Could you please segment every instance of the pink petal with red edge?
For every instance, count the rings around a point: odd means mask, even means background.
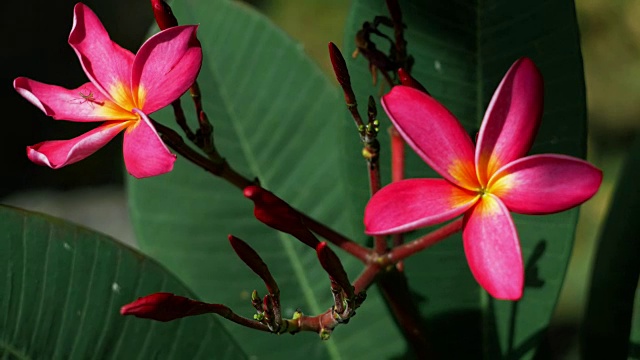
[[[27,147],[27,155],[30,160],[37,164],[47,166],[56,169],[79,161],[91,155],[105,145],[131,123],[126,122],[108,122],[103,125],[80,136],[70,140],[58,140],[42,142],[32,146]]]
[[[152,113],[168,105],[183,94],[194,82],[199,72],[202,62],[202,52],[200,44],[196,37],[197,26],[177,26],[163,31],[153,36],[144,43],[136,55],[133,66],[132,81],[132,88],[139,108],[147,114]]]
[[[123,109],[106,97],[90,82],[81,86],[76,89],[70,90],[58,86],[46,84],[22,77],[14,79],[14,87],[18,93],[49,116],[57,120],[66,120],[80,122],[87,122],[111,120],[133,120],[138,118],[134,114]]]
[[[487,110],[479,134],[475,157],[477,173],[481,183],[485,185],[493,173],[506,164],[525,155],[530,149],[538,129],[540,123],[543,107],[543,81],[541,73],[529,58],[521,58],[512,65],[495,92]]]
[[[68,41],[78,56],[85,72],[89,78],[104,94],[109,96],[111,100],[128,110],[133,109],[130,80],[134,55],[111,40],[103,25],[93,11],[81,2],[74,7],[74,23]]]
[[[128,129],[125,133],[123,145],[123,152],[125,164],[128,171],[131,175],[137,178],[142,178],[160,175],[172,171],[176,156],[172,154],[160,138],[147,115],[137,109],[133,110],[142,118],[133,126]]]
[[[372,235],[396,233],[404,232],[431,225],[437,224],[457,217],[473,206],[479,197],[477,193],[458,187],[443,179],[408,179],[393,183],[383,188],[372,197],[365,208],[364,222],[366,233]]]
[[[464,247],[469,266],[478,283],[492,296],[498,299],[509,300],[518,300],[522,297],[524,282],[524,269],[518,236],[512,219],[507,209],[499,199],[492,195],[485,195],[465,217],[463,228],[463,237]]]
[[[499,170],[490,181],[489,191],[499,197],[511,211],[526,214],[545,214],[563,211],[579,205],[591,198],[598,190],[602,180],[602,171],[585,161],[574,157],[552,154],[545,154],[526,157],[511,163]]]
[[[474,163],[474,155],[473,144],[470,138],[456,118],[442,105],[430,96],[418,90],[404,86],[396,86],[382,98],[382,105],[399,132],[405,140],[425,162],[441,175],[457,185],[473,190],[478,188]]]

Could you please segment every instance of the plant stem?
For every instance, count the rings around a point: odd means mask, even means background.
[[[392,182],[396,182],[404,179],[405,165],[405,144],[403,139],[399,133],[394,126],[390,126],[388,130],[390,138],[391,148],[391,154]]]
[[[152,120],[154,126],[161,135],[162,140],[178,153],[196,165],[213,174],[223,178],[238,188],[243,189],[250,185],[254,185],[256,181],[251,181],[247,179],[230,167],[227,162],[223,159],[219,162],[215,163],[206,157],[189,147],[178,133],[154,120]]]
[[[390,136],[391,150],[391,156],[392,160],[391,164],[392,174],[392,182],[400,181],[404,179],[405,163],[405,142],[393,125],[388,130]],[[398,247],[404,243],[404,236],[401,232],[397,234],[392,234],[392,245],[394,248]],[[404,264],[402,261],[398,261],[395,266],[400,272],[404,271]]]
[[[381,269],[380,265],[376,263],[369,263],[362,272],[353,283],[355,293],[359,293],[359,292],[367,290],[374,281],[376,277],[379,273]]]
[[[182,107],[180,98],[178,98],[172,102],[172,106],[174,111],[174,115],[177,124],[178,124],[189,140],[193,142],[195,139],[195,135],[186,122],[186,118]]]
[[[257,321],[242,317],[234,313],[231,309],[226,306],[219,304],[211,304],[215,305],[211,311],[231,321],[243,326],[257,330],[267,332],[271,332],[268,326],[264,324]]]
[[[418,359],[426,359],[433,358],[432,348],[427,338],[420,314],[419,310],[411,297],[411,293],[405,276],[394,268],[392,270],[379,275],[376,282],[390,309],[394,315],[394,319],[398,324],[404,335]]]
[[[196,151],[187,145],[179,134],[172,129],[152,120],[154,126],[161,135],[163,141],[175,151],[186,159],[214,175],[222,178],[241,190],[251,185],[256,185],[256,180],[250,180],[238,173],[223,159],[219,162],[214,162]],[[300,215],[303,221],[308,228],[333,244],[341,248],[366,264],[371,256],[371,251],[318,221],[295,209]]]
[[[461,230],[463,222],[463,218],[460,218],[422,237],[410,242],[394,248],[388,253],[386,255],[387,262],[391,264],[396,263],[428,247]]]
[[[339,247],[352,255],[361,261],[366,264],[372,256],[372,251],[350,239],[331,228],[323,224],[303,213],[295,210],[299,212],[304,223],[309,229],[333,244]]]

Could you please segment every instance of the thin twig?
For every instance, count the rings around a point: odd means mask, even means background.
[[[163,141],[179,154],[196,165],[213,174],[224,179],[241,190],[251,185],[256,185],[256,181],[247,179],[230,167],[226,161],[216,164],[206,157],[189,147],[178,133],[152,119],[152,121],[155,127],[161,135]],[[296,209],[306,226],[311,230],[333,244],[341,248],[354,256],[365,264],[371,256],[371,251],[365,247],[351,240],[345,236],[314,219]]]

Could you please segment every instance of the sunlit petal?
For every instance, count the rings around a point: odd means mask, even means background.
[[[125,164],[128,172],[136,178],[141,178],[159,175],[169,172],[173,169],[173,165],[177,157],[170,152],[159,136],[148,117],[137,109],[133,110],[142,118],[135,125],[127,129],[124,136],[123,149]]]
[[[498,299],[517,300],[522,297],[524,282],[524,269],[518,236],[512,219],[507,209],[497,197],[490,195],[485,195],[470,212],[465,215],[465,221],[463,229],[463,239],[466,256],[471,270],[478,283],[492,296]]]
[[[399,132],[405,140],[417,153],[422,159],[441,175],[457,185],[473,190],[479,188],[474,167],[474,155],[473,144],[469,136],[456,118],[442,105],[430,96],[418,90],[404,86],[395,86],[387,95],[383,96],[382,105]]]
[[[77,162],[89,156],[94,153],[106,144],[121,131],[129,125],[129,122],[108,122],[80,136],[70,140],[58,140],[42,142],[32,146],[27,147],[27,155],[32,162],[55,169]]]
[[[196,37],[197,26],[176,26],[163,31],[153,36],[144,43],[136,55],[133,66],[132,81],[132,90],[136,98],[137,107],[148,114],[168,105],[186,91],[194,82],[199,72],[202,62],[202,52],[200,44]]]
[[[86,74],[93,83],[106,95],[113,101],[129,111],[133,106],[131,92],[131,74],[134,55],[111,40],[103,25],[93,11],[83,4],[79,2],[74,8],[74,23],[68,41],[78,56]]]
[[[58,86],[41,83],[24,77],[21,77],[14,80],[14,88],[26,99],[41,110],[47,115],[59,120],[66,120],[80,122],[87,122],[111,120],[132,120],[138,118],[134,114],[123,109],[106,97],[90,82],[83,85],[75,89],[71,90]]]
[[[479,134],[475,158],[478,177],[482,184],[486,185],[490,176],[502,166],[525,155],[530,149],[539,126],[543,107],[543,80],[541,74],[533,62],[527,58],[521,58],[512,65],[495,92],[487,110]]]
[[[478,199],[479,194],[458,187],[443,179],[407,179],[387,185],[375,194],[366,206],[364,220],[366,233],[373,235],[405,232],[411,230],[443,222],[459,216],[472,206]]]
[[[543,154],[526,157],[511,163],[499,170],[490,181],[490,191],[501,199],[511,211],[527,214],[545,214],[559,212],[579,205],[591,198],[597,191],[602,181],[602,171],[585,161],[577,158],[562,155],[550,154]]]

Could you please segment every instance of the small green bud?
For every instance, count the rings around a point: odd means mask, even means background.
[[[319,334],[321,340],[327,340],[329,339],[331,335],[331,331],[327,329],[322,329]]]

